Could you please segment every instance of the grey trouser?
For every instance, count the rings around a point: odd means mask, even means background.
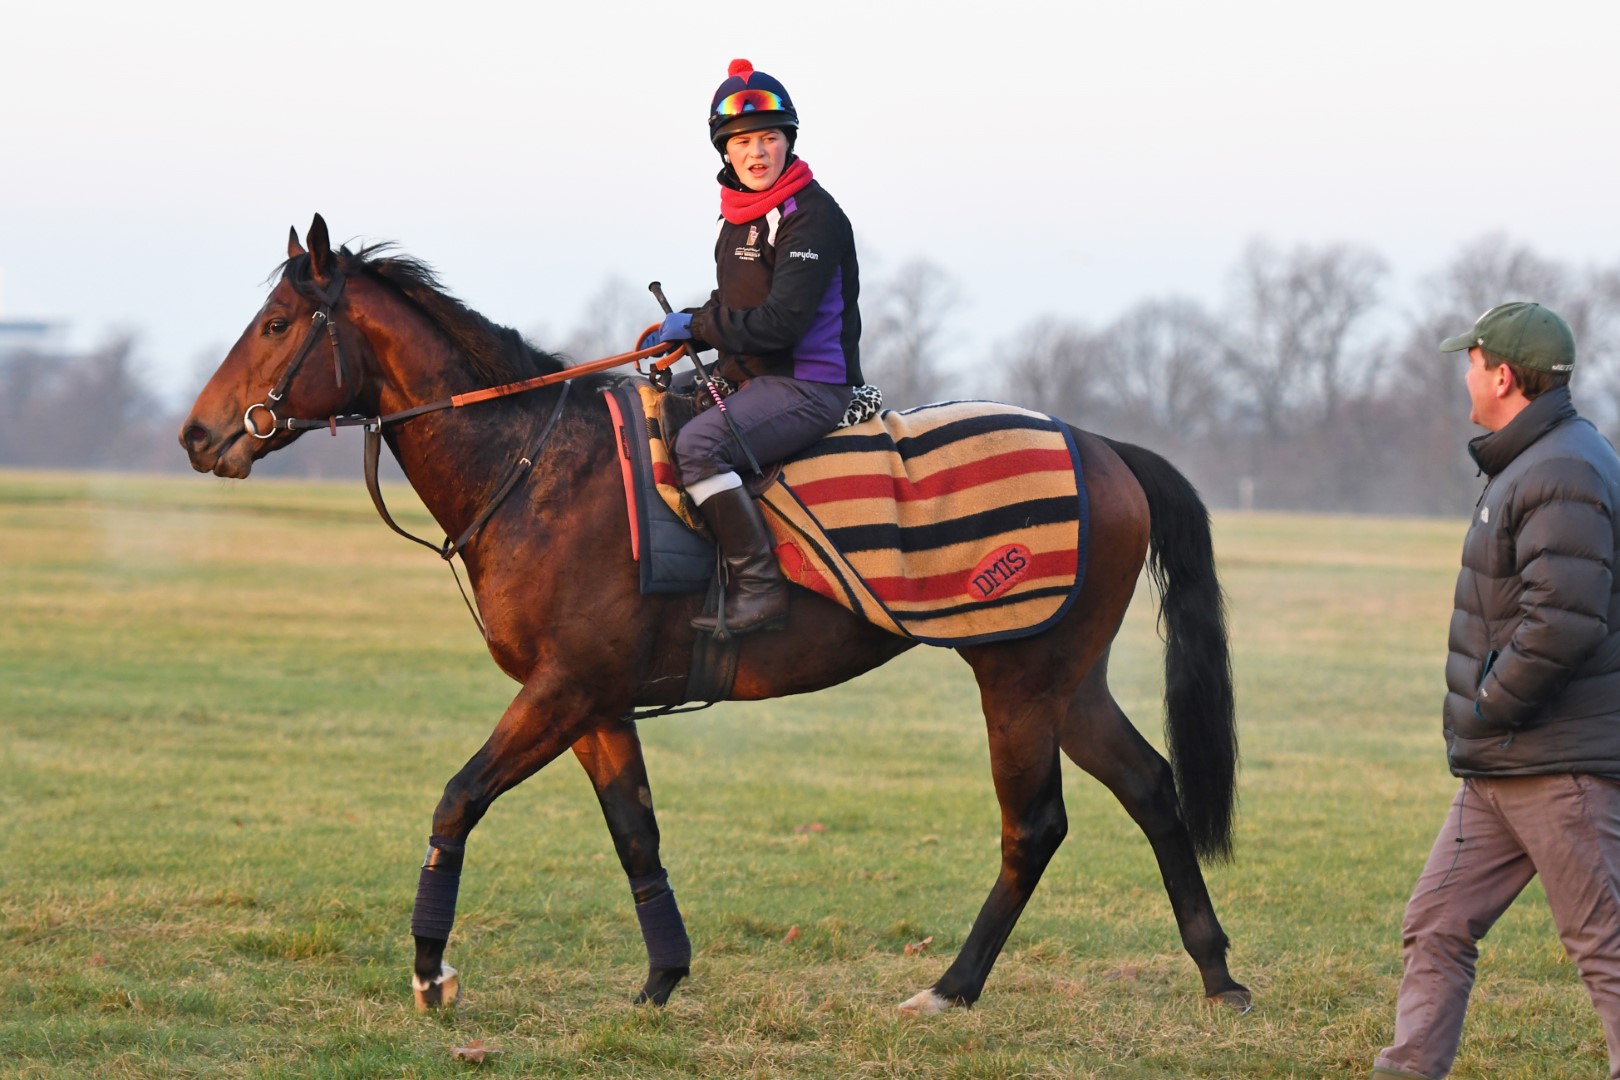
[[[1448,1074],[1457,1052],[1478,954],[1477,944],[1533,877],[1540,874],[1557,930],[1593,1001],[1607,1038],[1610,1080],[1620,1080],[1620,781],[1588,775],[1553,775],[1468,779],[1458,792],[1408,904],[1403,923],[1404,973],[1398,993],[1394,1043],[1377,1056],[1374,1064],[1439,1080]]]
[[[852,398],[854,388],[767,375],[752,378],[725,400],[727,410],[761,466],[786,459],[818,441],[837,427]],[[675,450],[681,482],[686,486],[722,472],[748,472],[748,461],[732,432],[732,426],[719,408],[711,407],[696,416],[678,432]],[[699,395],[708,392],[699,386]]]

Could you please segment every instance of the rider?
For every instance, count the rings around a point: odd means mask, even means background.
[[[731,584],[725,603],[725,625],[735,634],[778,628],[786,619],[787,597],[768,526],[737,472],[752,458],[761,463],[783,460],[812,444],[837,427],[862,380],[859,365],[858,267],[852,229],[843,212],[794,152],[799,117],[783,84],[739,58],[713,96],[709,114],[710,140],[721,156],[721,220],[715,251],[718,287],[700,309],[670,314],[658,329],[658,342],[691,340],[696,347],[718,349],[718,373],[741,387],[725,399],[725,408],[702,411],[678,433],[675,448],[681,481],[721,549]],[[717,619],[698,617],[692,625],[713,632]]]

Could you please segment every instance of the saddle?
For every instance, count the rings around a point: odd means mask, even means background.
[[[1079,452],[1068,425],[1050,416],[992,402],[963,401],[892,411],[834,432],[804,452],[749,481],[777,540],[777,555],[788,580],[822,595],[894,634],[927,643],[956,647],[1034,635],[1061,618],[1080,591],[1085,576],[1088,504]],[[690,398],[661,393],[643,380],[633,380],[607,393],[619,437],[633,537],[645,592],[697,592],[710,587],[715,553],[698,514],[679,486],[670,447],[679,428],[694,414]]]
[[[612,418],[626,494],[632,555],[639,565],[640,590],[643,595],[701,592],[709,588],[716,569],[716,550],[696,509],[680,486],[671,451],[675,434],[695,413],[695,408],[685,396],[657,392],[646,380],[628,380],[604,390],[604,400]]]

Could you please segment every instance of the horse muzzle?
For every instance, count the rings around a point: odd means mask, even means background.
[[[247,431],[240,427],[220,435],[204,423],[191,418],[180,430],[179,441],[195,471],[236,479],[246,478],[250,473],[259,448],[258,441],[246,441]]]

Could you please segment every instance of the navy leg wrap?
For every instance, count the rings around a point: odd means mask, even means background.
[[[690,968],[691,946],[672,889],[668,886],[667,872],[661,869],[657,874],[629,879],[636,904],[636,911],[648,953],[650,969]]]
[[[454,921],[464,846],[432,835],[421,871],[412,920],[412,935],[443,941],[449,937]]]

